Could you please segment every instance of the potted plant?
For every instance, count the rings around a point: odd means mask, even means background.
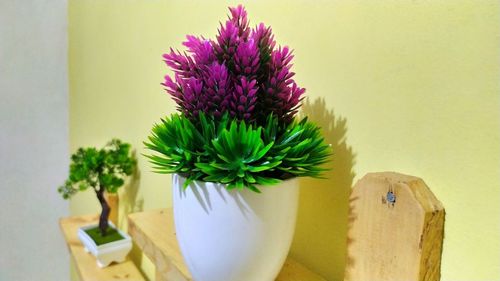
[[[79,191],[84,191],[90,188],[93,189],[102,208],[98,224],[81,227],[78,231],[78,236],[85,248],[87,252],[91,252],[96,258],[99,267],[106,267],[112,262],[122,262],[132,247],[131,237],[120,230],[108,220],[111,209],[105,198],[105,192],[112,194],[117,192],[120,187],[124,184],[125,177],[132,174],[136,162],[130,152],[130,145],[114,138],[101,149],[92,148],[79,148],[71,157],[69,176],[63,185],[58,188],[58,192],[62,194],[63,198],[67,199],[71,197]]]
[[[287,256],[294,232],[298,201],[298,176],[319,177],[325,169],[321,166],[330,159],[331,149],[325,142],[318,127],[306,119],[296,120],[295,116],[299,109],[305,90],[295,83],[291,69],[293,55],[289,47],[277,47],[271,29],[262,23],[250,29],[245,9],[241,5],[230,9],[229,19],[221,25],[215,40],[208,40],[202,37],[188,36],[183,45],[187,47],[187,54],[172,50],[163,56],[166,63],[174,72],[174,78],[166,75],[163,86],[176,102],[179,112],[164,119],[153,127],[151,135],[145,145],[154,152],[148,156],[158,173],[173,173],[173,206],[176,231],[182,254],[194,279],[198,281],[271,281],[277,276]]]

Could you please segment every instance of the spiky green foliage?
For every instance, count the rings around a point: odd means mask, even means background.
[[[206,144],[206,138],[203,137],[190,120],[174,113],[171,118],[163,119],[161,124],[155,124],[152,130],[152,134],[149,138],[150,143],[145,143],[147,148],[159,153],[159,155],[147,155],[151,163],[155,165],[155,172],[160,173],[190,173],[195,167],[196,160],[208,153],[203,151]]]
[[[320,131],[320,128],[308,121],[306,117],[299,122],[295,122],[287,126],[283,133],[277,137],[271,153],[276,154],[284,154],[285,156],[282,160],[282,164],[277,169],[296,176],[303,176],[320,177],[322,172],[328,169],[323,168],[322,164],[328,162],[328,158],[331,154],[330,146],[325,143]]]
[[[247,187],[255,191],[259,191],[253,184],[275,183],[278,180],[260,175],[267,171],[271,171],[276,167],[281,164],[282,155],[272,155],[268,153],[275,142],[265,143],[262,137],[262,127],[253,128],[251,125],[247,127],[245,122],[239,122],[233,119],[230,123],[230,128],[222,128],[216,138],[211,140],[207,148],[212,157],[203,162],[195,163],[195,165],[200,171],[208,176],[203,177],[203,180],[228,184],[227,189]]]
[[[201,114],[195,124],[183,115],[175,114],[169,118],[163,119],[161,123],[154,126],[149,141],[145,143],[147,148],[158,153],[147,156],[154,165],[157,173],[180,173],[188,178],[185,187],[193,180],[200,180],[227,184],[227,189],[240,188],[248,188],[254,191],[259,192],[255,185],[268,185],[277,183],[284,179],[296,176],[306,176],[319,177],[321,172],[326,170],[319,165],[326,163],[331,152],[320,133],[319,128],[306,119],[286,125],[280,125],[277,118],[271,115],[264,127],[231,118],[226,114],[222,118],[217,119]]]

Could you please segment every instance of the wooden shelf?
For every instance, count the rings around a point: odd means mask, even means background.
[[[78,228],[98,222],[98,215],[90,215],[88,216],[76,216],[60,219],[60,226],[66,240],[68,248],[76,266],[81,281],[116,281],[120,280],[125,281],[141,281],[145,280],[144,278],[133,262],[128,259],[125,262],[117,264],[114,263],[105,268],[99,268],[96,263],[96,260],[92,254],[86,252],[77,235]]]
[[[129,222],[129,226],[128,230],[134,241],[142,250],[146,256],[156,265],[156,281],[192,281],[191,276],[185,264],[179,248],[175,233],[173,219],[173,213],[171,208],[130,214],[128,218]],[[325,279],[312,272],[302,265],[295,261],[289,258],[286,262],[276,281],[325,281]]]

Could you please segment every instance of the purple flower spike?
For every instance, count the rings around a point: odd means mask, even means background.
[[[259,49],[264,49],[263,48],[268,50],[270,55],[272,49],[273,51],[275,46],[274,35],[272,34],[272,30],[270,27],[266,27],[263,23],[260,23],[252,32],[251,38],[256,42],[257,42]]]
[[[170,94],[171,94],[174,100],[178,103],[181,101],[183,96],[180,86],[172,80],[170,76],[166,75],[168,76],[165,76],[165,82],[161,84],[166,87],[166,91]]]
[[[256,44],[259,50],[260,55],[261,71],[261,76],[265,77],[268,73],[269,69],[268,70],[267,64],[270,58],[275,46],[274,36],[270,27],[265,27],[264,23],[260,23],[252,32],[251,37]],[[263,77],[258,77],[261,78]]]
[[[246,40],[250,34],[249,25],[247,17],[247,13],[244,7],[241,4],[236,7],[230,8],[229,9],[231,13],[230,21],[238,28],[238,35],[241,39]]]
[[[214,49],[216,55],[220,62],[228,62],[233,56],[236,51],[237,46],[239,42],[238,29],[233,22],[227,20],[225,26],[221,24],[217,38],[217,43],[212,45]]]
[[[234,70],[237,75],[243,75],[247,77],[252,77],[256,75],[259,68],[259,60],[260,54],[258,49],[253,39],[248,40],[250,41],[240,43],[237,49],[236,53],[234,57]]]
[[[182,44],[188,48],[188,52],[192,53],[195,63],[201,65],[209,65],[215,60],[215,56],[214,52],[213,47],[210,41],[204,39],[204,38],[200,39],[194,36],[188,35],[186,41]]]
[[[184,55],[177,51],[176,53],[173,49],[170,49],[170,53],[168,54],[164,54],[163,56],[164,60],[169,67],[175,72],[185,77],[189,77],[192,76],[193,72],[194,72],[196,67],[194,62],[192,58],[188,56]]]
[[[239,119],[243,119],[247,121],[253,121],[251,117],[257,100],[257,92],[258,90],[257,85],[257,81],[255,80],[248,81],[246,77],[242,77],[240,81],[235,85],[235,89],[232,95],[232,98],[230,102],[230,112],[231,116]]]
[[[207,106],[206,103],[205,96],[202,91],[203,87],[203,83],[195,78],[190,78],[183,80],[179,81],[181,84],[182,92],[183,90],[182,106],[184,109],[184,115],[190,116],[197,117],[200,111],[205,111]]]
[[[292,52],[286,46],[273,51],[268,65],[269,74],[266,80],[266,82],[261,85],[261,91],[259,97],[259,101],[262,100],[258,108],[260,122],[264,122],[269,114],[274,114],[281,120],[288,122],[292,120],[298,109],[302,100],[301,96],[305,93],[305,89],[299,88],[293,79],[294,73],[290,71],[291,65],[290,63],[293,58]]]
[[[221,117],[222,113],[227,111],[230,102],[232,89],[231,88],[231,83],[228,71],[225,65],[214,62],[207,70],[205,73],[204,82],[205,80],[205,93],[207,100],[207,104],[209,111],[205,113],[210,113],[217,117]]]
[[[183,44],[187,49],[186,53],[172,50],[163,56],[166,63],[175,73],[175,81],[168,75],[162,84],[177,104],[180,111],[190,118],[195,118],[201,111],[210,116],[218,117],[227,112],[233,117],[262,125],[271,114],[278,117],[281,122],[288,123],[292,121],[300,106],[305,89],[299,87],[293,79],[295,73],[291,71],[293,55],[290,49],[286,46],[277,48],[272,29],[261,24],[250,30],[246,11],[243,5],[229,9],[230,13],[229,18],[225,23],[221,23],[215,41],[189,35]]]

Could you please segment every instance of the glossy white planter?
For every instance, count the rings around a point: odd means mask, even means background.
[[[128,254],[132,247],[132,240],[130,236],[118,229],[116,230],[125,238],[120,240],[112,242],[97,246],[93,240],[85,231],[85,230],[96,227],[98,225],[90,225],[78,229],[78,236],[80,240],[84,246],[85,250],[95,256],[97,261],[97,265],[102,268],[108,266],[112,262],[123,262]],[[109,225],[114,228],[117,228],[110,221]]]
[[[297,179],[288,180],[276,185],[265,187],[259,187],[261,194],[256,193],[246,189],[228,191],[223,184],[196,181],[186,189],[182,188],[185,178],[178,175],[173,175],[173,207],[177,238],[179,242],[182,254],[195,281],[272,281],[279,273],[288,253],[292,240],[295,226],[298,203],[299,188]]]

